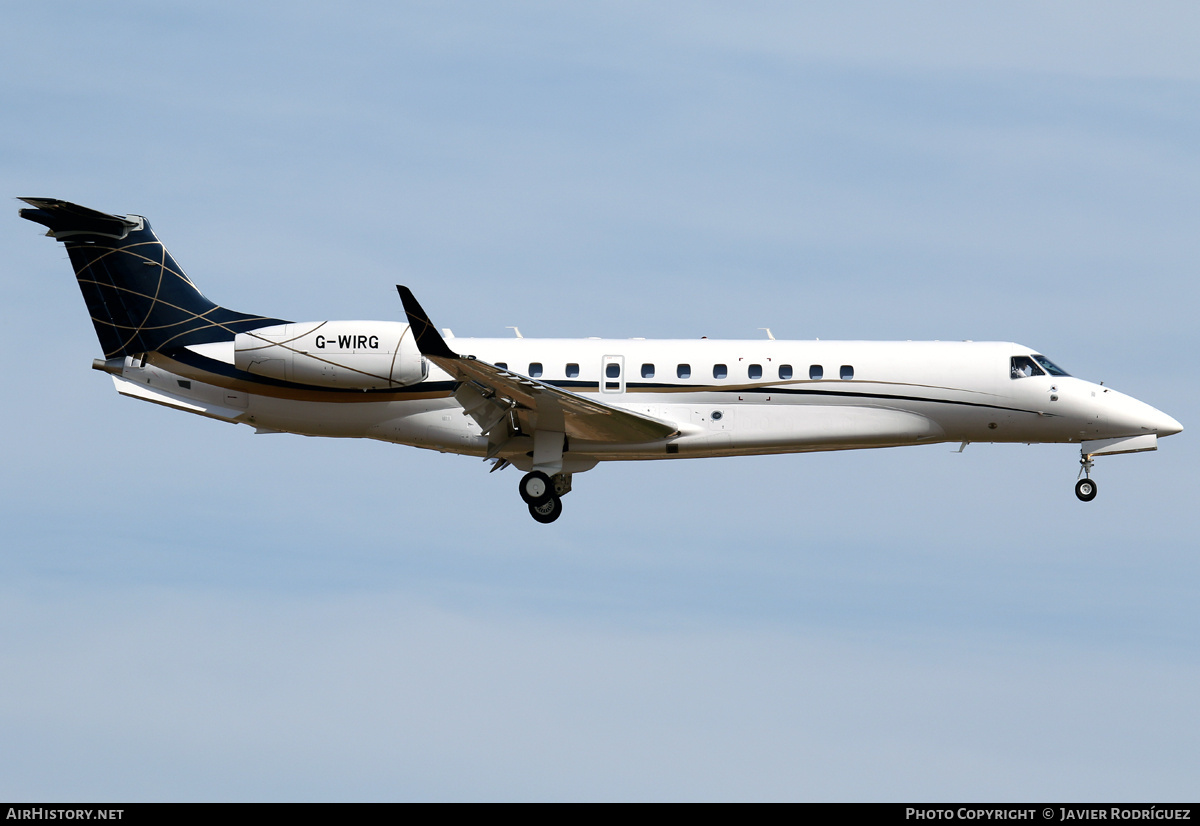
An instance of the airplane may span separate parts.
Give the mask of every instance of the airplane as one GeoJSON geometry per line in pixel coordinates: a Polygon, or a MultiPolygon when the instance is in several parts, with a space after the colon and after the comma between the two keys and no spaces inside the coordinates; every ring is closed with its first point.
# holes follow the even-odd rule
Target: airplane
{"type": "Polygon", "coordinates": [[[1147,404],[1104,386],[1071,376],[1042,354],[1016,343],[819,341],[749,340],[546,339],[454,337],[450,330],[439,331],[407,286],[396,286],[408,322],[359,320],[298,322],[231,311],[206,299],[163,246],[143,216],[108,214],[52,198],[26,198],[19,216],[48,227],[47,235],[65,244],[104,354],[92,366],[110,375],[119,394],[254,429],[258,432],[367,438],[485,459],[495,472],[511,465],[524,472],[517,488],[533,519],[544,524],[557,521],[574,476],[603,462],[792,453],[946,443],[1073,443],[1081,445],[1075,495],[1087,503],[1098,494],[1091,472],[1096,456],[1156,450],[1158,438],[1181,432],[1180,422],[1147,404]]]}

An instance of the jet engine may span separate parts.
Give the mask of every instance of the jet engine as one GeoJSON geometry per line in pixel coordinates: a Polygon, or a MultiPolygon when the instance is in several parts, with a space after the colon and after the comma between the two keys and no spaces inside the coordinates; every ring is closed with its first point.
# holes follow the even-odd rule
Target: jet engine
{"type": "Polygon", "coordinates": [[[420,353],[407,324],[398,322],[362,321],[326,321],[282,324],[236,334],[234,346],[236,368],[256,375],[310,385],[347,389],[384,389],[417,383],[426,378],[429,370],[427,361],[420,353]]]}

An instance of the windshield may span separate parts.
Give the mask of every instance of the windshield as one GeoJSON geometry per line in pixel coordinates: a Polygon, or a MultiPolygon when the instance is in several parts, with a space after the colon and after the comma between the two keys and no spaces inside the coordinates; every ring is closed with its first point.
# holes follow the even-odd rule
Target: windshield
{"type": "Polygon", "coordinates": [[[1032,358],[1040,365],[1052,376],[1069,376],[1070,374],[1063,370],[1048,359],[1041,355],[1034,354],[1032,358]]]}

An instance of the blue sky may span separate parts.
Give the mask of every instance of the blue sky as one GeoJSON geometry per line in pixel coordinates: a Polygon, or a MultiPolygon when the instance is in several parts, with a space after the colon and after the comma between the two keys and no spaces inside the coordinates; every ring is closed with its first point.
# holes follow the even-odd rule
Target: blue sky
{"type": "Polygon", "coordinates": [[[72,8],[9,4],[0,36],[0,174],[12,195],[59,197],[106,211],[144,214],[202,290],[225,306],[288,318],[402,318],[393,285],[409,284],[438,323],[462,335],[587,336],[780,337],[1015,340],[1169,412],[1189,428],[1155,453],[1099,460],[1097,502],[1074,500],[1077,453],[1068,446],[949,446],[822,455],[611,465],[578,477],[558,524],[536,526],[516,497],[513,471],[489,476],[480,462],[377,443],[270,436],[129,401],[88,366],[99,350],[63,251],[13,212],[1,222],[11,366],[4,393],[3,551],[0,567],[0,797],[55,800],[632,799],[1164,800],[1194,797],[1200,739],[1194,421],[1200,158],[1200,14],[1190,4],[836,4],[222,4],[119,3],[72,8]]]}

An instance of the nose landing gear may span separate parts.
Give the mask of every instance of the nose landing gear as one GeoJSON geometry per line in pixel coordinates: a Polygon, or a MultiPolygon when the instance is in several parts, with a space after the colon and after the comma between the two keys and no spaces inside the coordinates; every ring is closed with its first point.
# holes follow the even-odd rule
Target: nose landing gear
{"type": "Polygon", "coordinates": [[[1081,468],[1080,474],[1084,477],[1077,481],[1075,488],[1075,494],[1081,501],[1090,502],[1096,497],[1098,489],[1096,483],[1090,479],[1090,471],[1094,464],[1091,454],[1081,454],[1080,464],[1081,468]]]}

